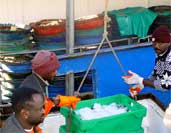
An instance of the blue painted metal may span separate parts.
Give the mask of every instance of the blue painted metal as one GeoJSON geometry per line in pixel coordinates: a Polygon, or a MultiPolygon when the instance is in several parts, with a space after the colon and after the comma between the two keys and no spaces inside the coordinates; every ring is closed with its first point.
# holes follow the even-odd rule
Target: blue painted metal
{"type": "Polygon", "coordinates": [[[101,36],[93,37],[77,37],[76,40],[75,40],[77,45],[89,44],[100,43],[102,39],[102,34],[101,36]]]}
{"type": "MultiPolygon", "coordinates": [[[[93,70],[95,70],[94,80],[93,82],[95,83],[94,88],[94,93],[95,97],[101,97],[113,95],[122,93],[125,94],[129,95],[128,89],[129,87],[128,85],[124,83],[121,77],[122,73],[113,55],[110,50],[104,49],[102,49],[100,53],[97,57],[92,67],[93,70]]],[[[121,48],[125,50],[118,50],[116,51],[119,58],[125,69],[126,70],[131,70],[135,72],[144,77],[148,77],[148,76],[151,72],[153,69],[155,57],[155,53],[152,47],[151,46],[145,47],[139,47],[131,45],[123,48],[121,48]]],[[[76,56],[71,58],[62,56],[58,57],[61,58],[60,62],[61,66],[58,72],[60,76],[61,75],[65,74],[69,71],[72,71],[76,73],[86,71],[93,56],[90,51],[89,53],[84,53],[84,55],[80,56],[76,56]]],[[[168,105],[171,100],[171,99],[169,99],[170,96],[169,91],[164,92],[160,91],[147,87],[140,93],[152,93],[157,97],[160,99],[163,104],[168,105]]]]}
{"type": "MultiPolygon", "coordinates": [[[[65,95],[65,87],[63,86],[55,86],[51,85],[49,86],[48,87],[48,91],[49,97],[54,97],[59,94],[61,95],[65,95]]],[[[87,85],[88,86],[84,85],[80,91],[81,93],[84,92],[92,91],[92,87],[87,85]]]]}
{"type": "MultiPolygon", "coordinates": [[[[128,89],[129,87],[128,85],[124,83],[121,77],[122,73],[110,49],[106,48],[104,49],[103,47],[99,53],[92,67],[93,73],[92,78],[93,85],[93,89],[95,97],[101,97],[113,95],[122,93],[123,94],[129,95],[128,89]]],[[[125,46],[115,47],[116,52],[125,70],[131,70],[135,72],[144,77],[148,77],[148,76],[151,72],[153,70],[155,57],[155,53],[151,45],[147,45],[143,44],[144,45],[131,45],[125,46]]],[[[73,71],[74,73],[85,72],[87,69],[91,60],[93,57],[94,51],[88,51],[88,52],[72,54],[73,55],[59,55],[60,62],[61,66],[58,71],[58,75],[64,75],[69,71],[73,71]]],[[[8,73],[20,74],[25,73],[31,72],[31,66],[30,62],[29,62],[22,64],[10,64],[12,63],[6,64],[1,62],[1,65],[2,69],[8,73]]],[[[168,106],[171,100],[169,91],[159,91],[149,87],[145,87],[141,93],[143,94],[146,93],[153,93],[164,105],[168,106]]],[[[56,88],[54,93],[53,89],[55,87],[51,87],[52,95],[56,94],[57,91],[56,88]]],[[[83,88],[86,89],[87,91],[87,88],[83,88]]],[[[80,90],[83,91],[85,90],[80,90]]]]}
{"type": "Polygon", "coordinates": [[[65,95],[65,90],[63,86],[54,86],[50,85],[52,86],[48,86],[48,91],[49,97],[54,97],[59,94],[61,95],[65,95]]]}
{"type": "Polygon", "coordinates": [[[17,74],[26,74],[31,72],[31,62],[19,63],[10,63],[2,62],[1,61],[0,66],[2,69],[4,71],[8,73],[17,74]]]}

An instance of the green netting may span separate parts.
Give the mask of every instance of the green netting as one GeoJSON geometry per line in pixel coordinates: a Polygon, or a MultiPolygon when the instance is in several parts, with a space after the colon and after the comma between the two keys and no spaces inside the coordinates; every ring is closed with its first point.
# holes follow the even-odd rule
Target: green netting
{"type": "Polygon", "coordinates": [[[76,30],[75,32],[75,36],[78,37],[93,37],[102,36],[103,32],[104,32],[104,28],[102,27],[98,28],[97,28],[86,30],[76,30]]]}
{"type": "Polygon", "coordinates": [[[116,17],[118,23],[121,36],[136,35],[141,38],[145,38],[146,37],[150,26],[153,22],[157,16],[157,14],[153,12],[148,9],[141,7],[130,7],[132,8],[127,8],[119,10],[113,10],[108,12],[108,15],[111,16],[116,17]]]}
{"type": "Polygon", "coordinates": [[[11,45],[7,45],[1,46],[0,44],[0,53],[11,52],[15,52],[24,50],[28,49],[28,48],[27,44],[14,44],[13,46],[11,45]]]}

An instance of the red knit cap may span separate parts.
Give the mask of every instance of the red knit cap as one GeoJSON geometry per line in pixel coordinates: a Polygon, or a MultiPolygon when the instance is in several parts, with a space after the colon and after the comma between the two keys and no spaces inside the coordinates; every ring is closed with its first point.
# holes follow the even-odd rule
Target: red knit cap
{"type": "Polygon", "coordinates": [[[53,72],[59,68],[59,62],[57,57],[55,53],[54,52],[50,52],[45,50],[42,50],[37,53],[32,61],[32,70],[38,74],[43,77],[44,76],[46,76],[49,72],[53,72]]]}
{"type": "Polygon", "coordinates": [[[171,37],[169,33],[169,30],[167,26],[162,25],[160,26],[153,32],[152,37],[152,41],[154,42],[165,43],[169,43],[171,39],[171,37]]]}

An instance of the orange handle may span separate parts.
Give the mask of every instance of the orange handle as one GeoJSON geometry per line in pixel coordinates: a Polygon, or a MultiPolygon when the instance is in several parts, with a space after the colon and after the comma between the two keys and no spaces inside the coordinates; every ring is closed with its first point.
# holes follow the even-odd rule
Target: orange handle
{"type": "Polygon", "coordinates": [[[60,101],[58,105],[58,106],[62,106],[73,107],[71,108],[75,109],[76,105],[80,100],[81,99],[74,96],[64,96],[60,95],[58,96],[60,100],[60,101]]]}
{"type": "Polygon", "coordinates": [[[132,94],[137,93],[138,93],[142,90],[138,87],[134,88],[132,86],[129,90],[132,94]]]}

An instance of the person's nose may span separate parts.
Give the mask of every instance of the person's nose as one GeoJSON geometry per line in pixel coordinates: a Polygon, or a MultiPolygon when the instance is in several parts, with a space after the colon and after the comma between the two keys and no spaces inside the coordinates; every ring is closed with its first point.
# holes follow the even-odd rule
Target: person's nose
{"type": "Polygon", "coordinates": [[[153,46],[155,49],[159,49],[160,48],[158,43],[155,43],[154,41],[153,46]]]}

